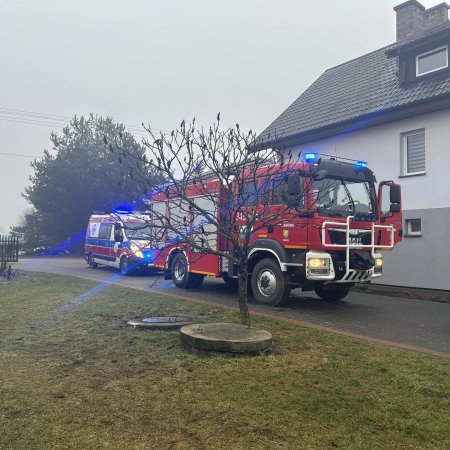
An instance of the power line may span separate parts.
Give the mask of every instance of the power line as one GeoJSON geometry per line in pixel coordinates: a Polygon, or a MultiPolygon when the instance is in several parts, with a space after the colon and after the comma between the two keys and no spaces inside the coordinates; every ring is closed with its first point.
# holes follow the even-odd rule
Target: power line
{"type": "Polygon", "coordinates": [[[5,108],[0,107],[0,110],[7,111],[14,113],[26,114],[37,115],[52,117],[56,118],[65,119],[71,120],[71,117],[67,116],[58,115],[43,113],[39,113],[25,110],[21,110],[5,108]]]}
{"type": "Polygon", "coordinates": [[[16,116],[24,116],[42,118],[46,119],[62,121],[67,121],[72,119],[68,116],[63,116],[51,114],[34,112],[30,111],[18,110],[6,108],[0,108],[0,114],[6,114],[16,116]]]}
{"type": "MultiPolygon", "coordinates": [[[[4,121],[30,125],[36,125],[50,127],[64,127],[68,125],[67,121],[72,121],[72,117],[67,116],[43,113],[32,111],[7,108],[0,107],[0,121],[4,121]]],[[[126,130],[136,138],[149,139],[150,136],[146,129],[142,126],[141,127],[123,124],[126,130]]],[[[38,156],[18,154],[6,153],[0,152],[0,155],[7,156],[37,158],[43,158],[42,156],[38,156]]],[[[170,133],[168,130],[157,129],[148,127],[151,132],[170,133]]],[[[186,155],[186,151],[179,153],[179,157],[186,155]]]]}
{"type": "MultiPolygon", "coordinates": [[[[67,123],[55,122],[51,122],[47,120],[41,120],[30,118],[14,117],[2,116],[0,113],[0,121],[5,121],[9,122],[26,124],[33,125],[37,125],[51,127],[64,127],[68,125],[67,123]]],[[[125,130],[135,137],[140,138],[147,138],[148,135],[135,132],[127,129],[125,130]]]]}
{"type": "Polygon", "coordinates": [[[5,117],[0,115],[0,120],[3,121],[28,124],[36,125],[51,126],[49,127],[58,126],[64,126],[63,124],[46,122],[37,120],[26,120],[26,119],[11,117],[13,118],[7,117],[5,117]]]}
{"type": "Polygon", "coordinates": [[[19,157],[36,158],[42,159],[43,157],[44,156],[27,155],[22,154],[18,154],[6,153],[0,152],[0,155],[10,156],[19,157]]]}
{"type": "MultiPolygon", "coordinates": [[[[68,121],[72,120],[72,117],[60,115],[44,113],[32,111],[7,108],[0,107],[0,120],[11,121],[13,122],[34,124],[48,126],[66,126],[68,121]]],[[[147,137],[146,131],[142,126],[130,125],[124,124],[125,128],[132,134],[141,137],[147,137]]],[[[169,131],[155,128],[151,128],[152,131],[158,132],[169,133],[169,131]]]]}

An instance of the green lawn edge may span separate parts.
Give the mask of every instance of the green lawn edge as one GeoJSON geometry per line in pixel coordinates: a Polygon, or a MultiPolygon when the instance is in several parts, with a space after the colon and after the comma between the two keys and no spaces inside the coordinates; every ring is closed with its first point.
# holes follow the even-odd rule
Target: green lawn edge
{"type": "Polygon", "coordinates": [[[157,331],[137,330],[126,325],[127,320],[154,315],[184,315],[200,322],[240,321],[236,311],[116,286],[99,287],[97,283],[72,277],[22,272],[16,280],[0,283],[0,449],[41,448],[250,448],[435,449],[450,448],[449,426],[450,408],[450,363],[442,359],[324,332],[264,317],[253,316],[253,326],[271,331],[275,344],[274,352],[266,356],[237,357],[191,353],[181,345],[177,331],[157,331]]]}

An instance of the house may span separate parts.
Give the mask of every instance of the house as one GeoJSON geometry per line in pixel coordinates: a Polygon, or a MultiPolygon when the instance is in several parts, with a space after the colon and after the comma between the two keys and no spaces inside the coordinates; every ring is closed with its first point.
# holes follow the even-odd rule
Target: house
{"type": "Polygon", "coordinates": [[[379,180],[394,180],[402,185],[403,207],[404,212],[403,241],[393,252],[385,252],[385,273],[380,283],[391,285],[450,290],[450,75],[449,58],[450,36],[449,6],[445,3],[427,9],[416,0],[409,0],[395,7],[397,35],[395,43],[327,70],[290,106],[264,130],[258,138],[263,147],[272,147],[296,155],[300,152],[313,151],[335,156],[367,161],[379,180]]]}

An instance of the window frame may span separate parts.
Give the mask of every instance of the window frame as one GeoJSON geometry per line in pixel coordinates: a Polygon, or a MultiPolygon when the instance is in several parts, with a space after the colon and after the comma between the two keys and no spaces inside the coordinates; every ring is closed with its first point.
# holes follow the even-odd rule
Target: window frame
{"type": "Polygon", "coordinates": [[[422,175],[426,175],[426,135],[425,128],[415,130],[402,133],[401,134],[401,172],[400,177],[404,177],[422,175]],[[423,134],[424,138],[424,170],[419,171],[415,172],[408,172],[408,137],[423,134]]]}
{"type": "Polygon", "coordinates": [[[422,235],[422,222],[421,218],[407,218],[409,219],[405,219],[405,229],[406,231],[405,236],[408,237],[421,237],[422,235]],[[420,231],[412,231],[411,228],[412,223],[418,221],[420,225],[420,231]]]}
{"type": "Polygon", "coordinates": [[[417,54],[415,58],[416,66],[416,77],[418,78],[425,75],[441,70],[445,69],[449,67],[449,62],[448,45],[444,45],[418,55],[417,54]],[[419,59],[427,56],[433,53],[437,53],[443,50],[444,50],[446,58],[446,62],[445,66],[443,66],[421,73],[419,73],[419,59]]]}

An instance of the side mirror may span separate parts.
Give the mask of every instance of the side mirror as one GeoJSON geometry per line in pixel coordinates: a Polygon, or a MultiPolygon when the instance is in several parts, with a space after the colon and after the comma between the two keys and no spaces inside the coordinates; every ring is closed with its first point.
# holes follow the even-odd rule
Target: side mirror
{"type": "Polygon", "coordinates": [[[391,203],[390,208],[390,212],[393,213],[399,213],[401,210],[400,204],[398,203],[391,203]]]}
{"type": "Polygon", "coordinates": [[[299,175],[290,175],[288,178],[288,192],[289,196],[299,196],[301,191],[300,190],[300,183],[301,179],[299,175]]]}
{"type": "Polygon", "coordinates": [[[391,216],[393,214],[401,212],[401,187],[392,181],[384,181],[380,183],[379,192],[379,196],[380,208],[382,216],[387,217],[391,216]]]}
{"type": "MultiPolygon", "coordinates": [[[[401,202],[401,190],[399,185],[394,184],[390,186],[390,203],[393,204],[400,204],[401,202]]],[[[395,211],[390,211],[393,212],[395,211]]]]}

